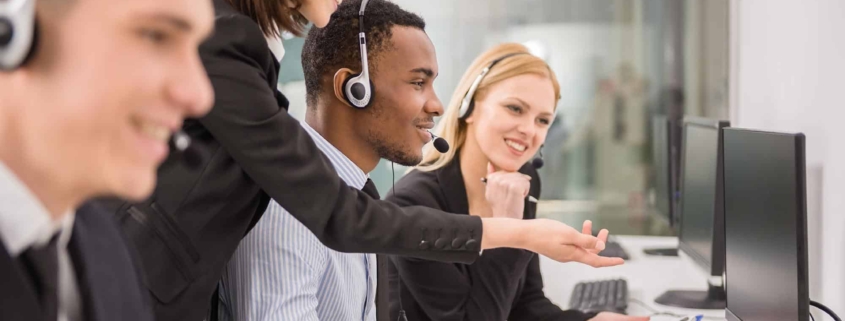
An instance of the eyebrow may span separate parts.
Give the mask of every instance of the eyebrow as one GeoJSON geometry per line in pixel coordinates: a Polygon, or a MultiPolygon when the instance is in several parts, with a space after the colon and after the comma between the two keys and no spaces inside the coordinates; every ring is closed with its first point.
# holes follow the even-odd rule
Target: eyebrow
{"type": "Polygon", "coordinates": [[[153,13],[151,14],[146,14],[144,18],[154,20],[168,24],[177,29],[185,32],[189,32],[194,29],[189,21],[183,18],[173,14],[169,13],[153,13]]]}
{"type": "Polygon", "coordinates": [[[420,67],[422,68],[417,68],[410,71],[412,73],[420,73],[424,74],[428,77],[430,78],[435,76],[435,75],[432,69],[428,68],[420,67]]]}
{"type": "MultiPolygon", "coordinates": [[[[517,101],[526,108],[529,109],[533,108],[531,106],[531,105],[519,98],[514,96],[509,96],[511,97],[507,97],[507,99],[512,99],[517,101]]],[[[541,112],[541,115],[545,115],[548,116],[553,115],[553,113],[545,112],[541,112]]]]}

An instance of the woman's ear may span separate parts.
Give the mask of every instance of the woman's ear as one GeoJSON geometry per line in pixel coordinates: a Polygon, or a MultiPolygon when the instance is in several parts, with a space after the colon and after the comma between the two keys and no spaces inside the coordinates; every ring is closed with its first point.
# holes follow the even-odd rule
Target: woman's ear
{"type": "Polygon", "coordinates": [[[335,97],[340,101],[350,107],[353,107],[344,96],[344,85],[346,81],[352,77],[354,73],[351,69],[347,68],[340,68],[335,74],[333,78],[333,89],[335,97]]]}

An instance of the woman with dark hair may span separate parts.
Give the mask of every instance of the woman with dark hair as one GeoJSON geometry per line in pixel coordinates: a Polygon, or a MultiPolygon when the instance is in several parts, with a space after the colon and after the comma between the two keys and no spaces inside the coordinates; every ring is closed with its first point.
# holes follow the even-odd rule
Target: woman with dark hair
{"type": "MultiPolygon", "coordinates": [[[[181,162],[176,154],[167,159],[158,171],[158,185],[152,197],[140,203],[110,202],[126,235],[136,250],[158,321],[202,320],[207,314],[215,290],[224,268],[242,238],[261,217],[271,198],[288,211],[328,247],[339,252],[380,253],[411,256],[434,260],[469,263],[478,258],[480,249],[511,247],[528,249],[560,261],[578,261],[594,266],[622,265],[621,259],[602,258],[587,249],[603,248],[603,241],[558,222],[534,222],[449,214],[423,207],[402,208],[390,203],[371,199],[366,193],[346,185],[297,120],[287,114],[288,100],[277,89],[279,62],[269,47],[266,38],[287,31],[300,35],[307,20],[319,28],[325,26],[338,5],[338,0],[213,0],[215,11],[215,33],[200,48],[200,55],[214,89],[215,101],[213,108],[205,117],[185,120],[182,130],[190,136],[195,162],[181,162]],[[433,241],[424,231],[443,226],[455,227],[455,247],[437,248],[426,246],[433,241]]],[[[173,21],[178,28],[192,28],[178,21],[173,21]]],[[[167,46],[169,38],[161,37],[161,44],[167,46]]],[[[348,53],[360,58],[359,51],[348,53]]],[[[361,67],[349,66],[354,71],[361,67]]],[[[358,39],[341,39],[354,42],[358,39]]]]}

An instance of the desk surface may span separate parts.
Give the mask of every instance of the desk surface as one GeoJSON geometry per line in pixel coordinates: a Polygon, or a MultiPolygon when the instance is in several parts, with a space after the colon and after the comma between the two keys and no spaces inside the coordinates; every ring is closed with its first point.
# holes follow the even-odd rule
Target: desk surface
{"type": "MultiPolygon", "coordinates": [[[[578,282],[622,278],[628,280],[629,298],[641,301],[654,310],[661,312],[668,312],[685,316],[702,314],[706,316],[706,320],[724,320],[724,310],[698,310],[675,308],[657,304],[653,300],[667,290],[707,290],[707,275],[690,260],[680,257],[646,256],[642,250],[646,248],[660,248],[677,247],[678,242],[676,237],[618,236],[614,240],[619,242],[631,257],[623,266],[596,269],[582,264],[572,263],[560,263],[541,256],[541,269],[543,276],[546,296],[562,308],[568,308],[571,291],[578,282]]],[[[627,314],[645,316],[653,313],[636,302],[629,302],[627,314]]],[[[667,316],[654,316],[651,321],[676,321],[680,318],[667,316]]]]}

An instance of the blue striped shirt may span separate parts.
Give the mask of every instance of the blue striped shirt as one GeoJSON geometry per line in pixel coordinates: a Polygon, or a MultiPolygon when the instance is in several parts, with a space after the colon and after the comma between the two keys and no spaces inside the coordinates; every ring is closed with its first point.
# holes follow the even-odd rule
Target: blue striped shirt
{"type": "MultiPolygon", "coordinates": [[[[355,320],[376,321],[374,298],[376,289],[376,258],[375,254],[340,253],[326,247],[303,225],[272,199],[264,215],[242,241],[227,266],[220,284],[220,304],[219,315],[221,320],[355,320]]],[[[306,123],[301,121],[302,127],[310,134],[317,146],[328,158],[341,178],[349,185],[359,190],[363,188],[368,177],[362,170],[306,123]]]]}

